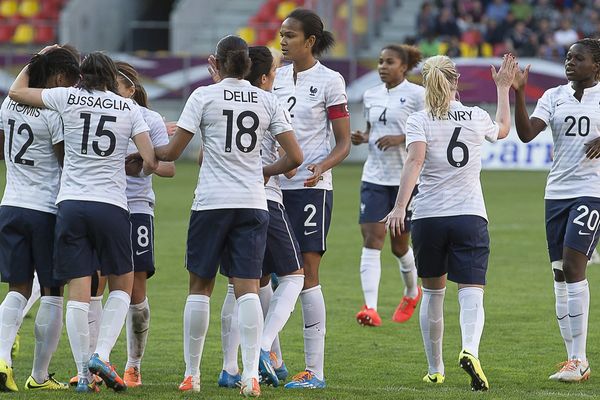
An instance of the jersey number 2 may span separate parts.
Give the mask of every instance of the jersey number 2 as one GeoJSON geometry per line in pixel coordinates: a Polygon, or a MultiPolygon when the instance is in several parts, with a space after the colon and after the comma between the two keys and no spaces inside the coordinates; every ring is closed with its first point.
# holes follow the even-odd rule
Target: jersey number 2
{"type": "MultiPolygon", "coordinates": [[[[34,136],[32,129],[28,124],[24,123],[18,127],[17,132],[20,136],[24,132],[28,133],[28,138],[14,158],[14,163],[19,164],[30,166],[34,166],[34,160],[24,159],[23,157],[26,151],[33,142],[34,136]]],[[[15,127],[15,120],[9,118],[8,123],[10,128],[9,137],[9,158],[12,162],[12,149],[13,139],[15,127]]]]}

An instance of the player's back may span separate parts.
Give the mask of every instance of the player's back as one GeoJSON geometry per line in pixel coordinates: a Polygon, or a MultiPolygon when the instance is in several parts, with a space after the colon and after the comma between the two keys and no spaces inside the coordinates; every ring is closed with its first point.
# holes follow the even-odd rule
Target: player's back
{"type": "Polygon", "coordinates": [[[1,205],[29,208],[45,212],[57,213],[55,203],[59,188],[60,176],[60,167],[54,151],[53,146],[61,141],[63,137],[62,124],[59,114],[55,111],[19,104],[7,97],[2,104],[0,124],[0,129],[4,131],[5,140],[4,149],[4,155],[6,162],[6,185],[1,205]]]}
{"type": "Polygon", "coordinates": [[[487,219],[479,177],[481,168],[481,147],[484,140],[495,141],[498,135],[498,127],[490,118],[488,113],[478,107],[467,107],[457,101],[451,101],[447,119],[439,119],[424,111],[412,114],[407,121],[407,146],[415,142],[426,142],[427,146],[418,194],[414,202],[414,210],[413,219],[437,216],[460,215],[479,215],[487,219]]]}

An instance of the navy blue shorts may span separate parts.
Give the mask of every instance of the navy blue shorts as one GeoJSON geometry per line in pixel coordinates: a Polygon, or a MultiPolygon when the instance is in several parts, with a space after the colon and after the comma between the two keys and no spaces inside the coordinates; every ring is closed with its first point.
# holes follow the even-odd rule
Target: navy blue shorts
{"type": "Polygon", "coordinates": [[[64,282],[53,279],[53,256],[54,234],[56,219],[55,214],[20,207],[6,206],[0,206],[0,273],[1,281],[13,284],[21,284],[33,281],[34,269],[38,274],[38,279],[41,287],[53,288],[61,286],[64,282]]]}
{"type": "Polygon", "coordinates": [[[132,247],[131,240],[131,225],[128,211],[120,207],[108,203],[88,201],[65,200],[59,203],[55,233],[54,259],[56,266],[54,278],[66,280],[89,276],[99,269],[102,275],[122,275],[133,271],[132,247]]]}
{"type": "Polygon", "coordinates": [[[457,283],[482,285],[486,283],[486,277],[489,255],[489,238],[486,220],[480,216],[468,215],[440,217],[418,219],[412,221],[412,240],[418,276],[422,278],[429,278],[440,277],[447,273],[449,280],[457,283]]]}
{"type": "Polygon", "coordinates": [[[599,237],[598,231],[600,224],[600,198],[588,197],[581,197],[581,198],[561,200],[545,200],[546,235],[550,260],[551,261],[563,260],[563,248],[568,247],[584,254],[590,259],[594,249],[598,243],[599,237]]]}
{"type": "Polygon", "coordinates": [[[222,257],[229,260],[230,264],[227,269],[226,276],[245,279],[259,279],[262,275],[262,267],[266,243],[269,215],[268,211],[257,209],[216,209],[213,210],[192,211],[188,232],[186,258],[186,266],[189,271],[204,279],[211,279],[215,277],[222,257]]]}
{"type": "Polygon", "coordinates": [[[283,190],[283,202],[291,223],[302,253],[309,252],[317,252],[324,254],[326,250],[326,239],[330,225],[333,205],[333,192],[328,190],[320,189],[298,189],[296,190],[283,190]]]}
{"type": "MultiPolygon", "coordinates": [[[[386,186],[363,181],[361,184],[359,220],[359,224],[372,223],[378,223],[394,208],[399,188],[399,186],[386,186]]],[[[403,232],[410,232],[412,212],[412,200],[418,192],[418,188],[416,185],[406,208],[405,229],[403,232]]]]}
{"type": "Polygon", "coordinates": [[[132,227],[132,236],[131,238],[133,250],[133,254],[134,272],[147,272],[147,278],[150,278],[155,273],[154,252],[154,233],[153,216],[149,214],[137,213],[135,214],[130,214],[130,220],[132,227]]]}

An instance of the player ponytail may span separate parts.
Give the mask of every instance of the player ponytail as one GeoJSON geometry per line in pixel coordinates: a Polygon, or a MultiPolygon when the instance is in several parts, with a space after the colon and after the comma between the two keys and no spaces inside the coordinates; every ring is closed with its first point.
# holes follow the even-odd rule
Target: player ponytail
{"type": "Polygon", "coordinates": [[[59,47],[51,50],[44,54],[37,54],[33,56],[28,65],[29,75],[29,87],[34,88],[45,88],[48,84],[48,80],[60,74],[62,74],[66,84],[70,86],[74,85],[78,81],[80,73],[78,62],[71,51],[59,47]]]}
{"type": "MultiPolygon", "coordinates": [[[[594,63],[600,63],[600,40],[596,39],[587,38],[583,38],[575,42],[574,45],[578,44],[584,46],[589,51],[591,55],[594,63]]],[[[594,81],[600,81],[600,67],[599,69],[594,77],[594,81]]]]}
{"type": "Polygon", "coordinates": [[[92,52],[85,57],[81,64],[81,80],[78,86],[79,87],[90,92],[94,90],[106,91],[107,90],[118,94],[117,85],[117,80],[118,71],[112,59],[101,52],[92,52]]]}
{"type": "Polygon", "coordinates": [[[453,99],[451,93],[457,89],[458,79],[459,75],[456,70],[455,64],[446,56],[435,56],[427,59],[423,65],[422,72],[425,90],[425,110],[435,118],[442,119],[447,119],[450,103],[453,99]]]}
{"type": "Polygon", "coordinates": [[[398,57],[401,61],[406,67],[406,74],[410,71],[415,67],[416,67],[423,57],[421,52],[417,47],[403,44],[389,44],[382,48],[382,50],[391,50],[397,53],[398,57]]]}
{"type": "Polygon", "coordinates": [[[245,79],[255,86],[260,87],[262,76],[269,74],[273,65],[273,55],[270,49],[265,46],[253,46],[249,48],[249,56],[251,60],[251,67],[249,72],[245,79]]]}
{"type": "Polygon", "coordinates": [[[219,64],[222,78],[230,77],[234,77],[242,80],[248,73],[250,69],[251,63],[249,56],[248,45],[244,40],[237,36],[230,35],[221,39],[217,45],[216,54],[216,58],[219,64]]]}
{"type": "Polygon", "coordinates": [[[115,64],[117,68],[119,74],[116,79],[120,80],[127,88],[134,88],[134,93],[132,99],[140,106],[148,108],[148,99],[147,94],[145,90],[140,81],[139,76],[137,72],[133,66],[125,62],[121,61],[116,61],[115,64]]]}
{"type": "Polygon", "coordinates": [[[323,54],[335,45],[335,40],[333,35],[331,32],[324,30],[324,25],[318,14],[311,10],[299,8],[291,12],[287,17],[297,20],[301,23],[305,38],[306,40],[311,36],[315,36],[315,42],[311,50],[312,54],[317,57],[323,54]]]}

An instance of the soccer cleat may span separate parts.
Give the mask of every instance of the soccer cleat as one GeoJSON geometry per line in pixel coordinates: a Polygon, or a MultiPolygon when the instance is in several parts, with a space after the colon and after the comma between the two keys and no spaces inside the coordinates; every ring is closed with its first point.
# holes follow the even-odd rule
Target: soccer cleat
{"type": "Polygon", "coordinates": [[[271,352],[260,349],[259,368],[259,374],[262,382],[266,384],[270,384],[276,387],[279,385],[279,380],[271,362],[270,353],[271,352]]]}
{"type": "Polygon", "coordinates": [[[125,383],[118,374],[115,369],[111,364],[100,359],[97,353],[94,353],[91,357],[88,363],[88,367],[91,372],[99,376],[105,382],[106,386],[116,391],[124,391],[127,387],[125,383]]]}
{"type": "Polygon", "coordinates": [[[27,390],[67,390],[70,385],[60,382],[53,378],[53,374],[49,374],[48,378],[42,383],[37,383],[33,377],[29,376],[25,383],[24,389],[27,390]]]}
{"type": "Polygon", "coordinates": [[[190,375],[188,377],[187,375],[179,386],[179,391],[183,391],[200,392],[200,380],[199,376],[197,377],[190,375]]]}
{"type": "Polygon", "coordinates": [[[395,311],[392,318],[393,321],[401,323],[408,321],[412,316],[417,305],[422,296],[422,290],[420,286],[417,286],[418,292],[417,297],[413,298],[406,296],[404,296],[395,311]]]}
{"type": "Polygon", "coordinates": [[[80,378],[76,386],[75,391],[81,393],[97,393],[101,390],[100,389],[95,380],[93,378],[91,384],[88,378],[80,378]]]}
{"type": "Polygon", "coordinates": [[[440,384],[444,383],[445,380],[445,376],[439,373],[436,373],[432,374],[428,374],[423,377],[423,382],[435,384],[440,384]]]}
{"type": "Polygon", "coordinates": [[[362,309],[356,314],[356,319],[359,324],[363,326],[371,326],[376,327],[381,325],[381,319],[376,310],[368,307],[365,304],[362,309]]]}
{"type": "Polygon", "coordinates": [[[271,273],[271,281],[272,289],[274,292],[277,288],[279,284],[279,280],[278,276],[275,273],[271,273]]]}
{"type": "Polygon", "coordinates": [[[282,359],[281,364],[277,369],[275,366],[275,364],[276,366],[278,361],[275,352],[270,352],[270,358],[276,374],[280,382],[284,381],[288,378],[289,373],[282,359]]]}
{"type": "MultiPolygon", "coordinates": [[[[74,387],[78,385],[79,378],[77,374],[76,376],[73,376],[69,381],[69,385],[74,387]]],[[[102,385],[103,381],[101,378],[96,375],[92,375],[93,378],[95,382],[98,386],[102,385]]]]}
{"type": "Polygon", "coordinates": [[[484,391],[489,390],[489,384],[485,375],[481,367],[479,360],[471,354],[464,350],[459,353],[459,364],[462,369],[470,376],[471,380],[471,389],[474,391],[484,391]]]}
{"type": "Polygon", "coordinates": [[[129,368],[124,372],[123,380],[125,383],[127,387],[137,387],[142,386],[141,374],[138,367],[133,366],[129,368]]]}
{"type": "Polygon", "coordinates": [[[553,374],[549,376],[549,380],[559,381],[559,378],[562,370],[569,361],[567,360],[557,364],[558,370],[558,371],[553,374]]]}
{"type": "Polygon", "coordinates": [[[18,388],[14,380],[12,367],[10,367],[6,361],[0,359],[0,392],[17,392],[18,388]]]}
{"type": "Polygon", "coordinates": [[[15,338],[15,339],[11,348],[11,359],[14,361],[18,357],[20,350],[20,335],[18,331],[15,338]]]}
{"type": "Polygon", "coordinates": [[[589,379],[591,371],[588,362],[577,359],[572,359],[567,362],[559,372],[558,380],[562,382],[581,382],[589,379]]]}
{"type": "Polygon", "coordinates": [[[257,379],[255,378],[249,378],[244,381],[241,386],[240,394],[241,394],[245,397],[259,397],[261,393],[261,390],[257,379]]]}
{"type": "Polygon", "coordinates": [[[315,374],[312,371],[306,370],[299,373],[292,377],[292,380],[284,386],[284,388],[293,389],[319,389],[326,387],[325,379],[321,380],[317,378],[315,374]]]}
{"type": "Polygon", "coordinates": [[[241,385],[241,375],[238,373],[234,375],[229,374],[226,370],[222,370],[220,374],[219,373],[218,384],[219,387],[232,388],[240,387],[241,385]]]}

